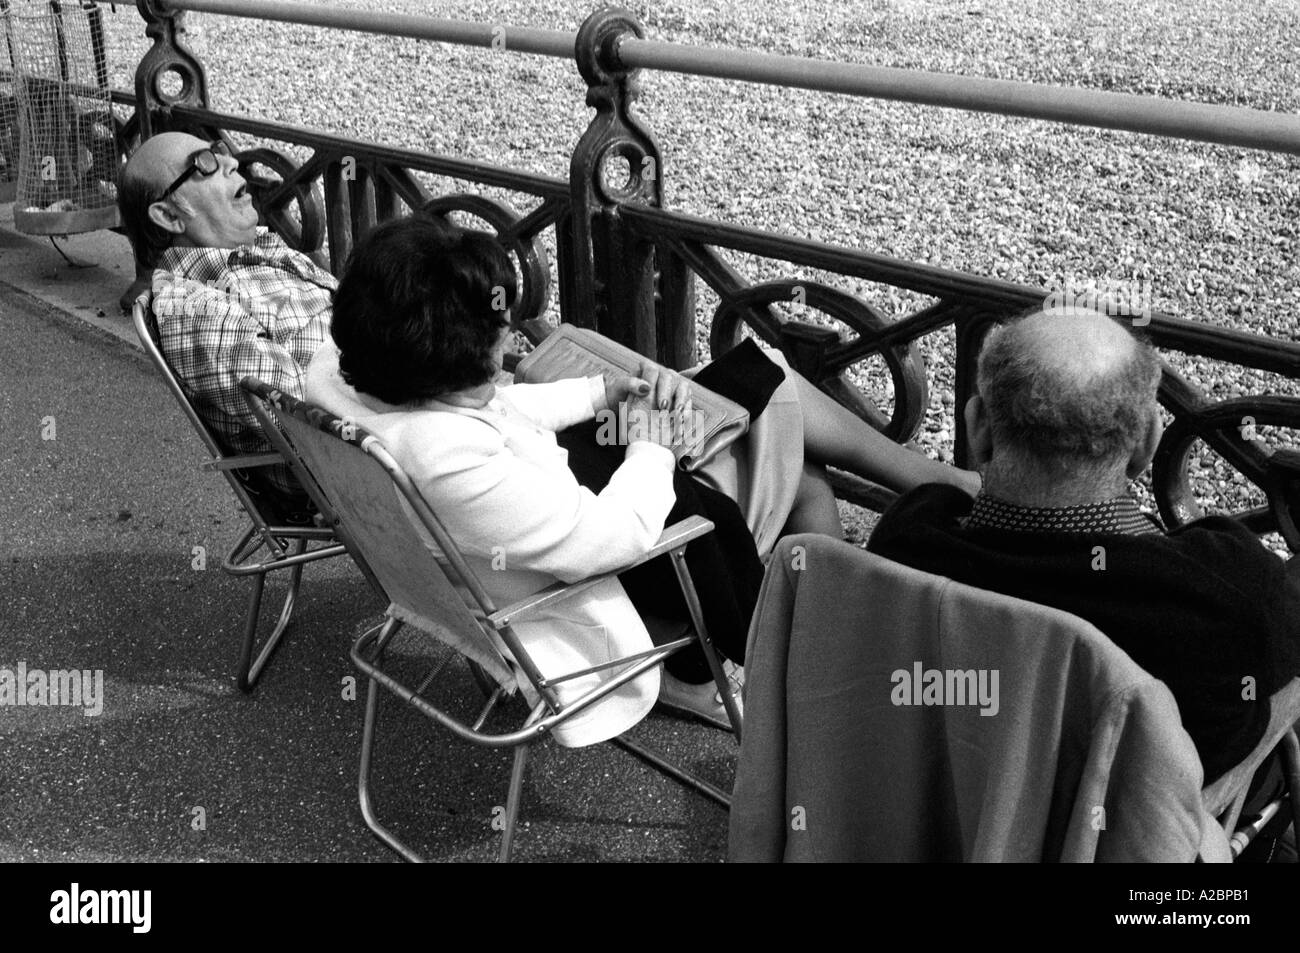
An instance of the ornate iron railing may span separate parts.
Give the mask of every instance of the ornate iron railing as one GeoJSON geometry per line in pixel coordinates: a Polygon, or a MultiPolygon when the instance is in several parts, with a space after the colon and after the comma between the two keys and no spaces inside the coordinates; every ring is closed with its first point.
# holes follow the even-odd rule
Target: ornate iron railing
{"type": "MultiPolygon", "coordinates": [[[[654,136],[632,110],[638,70],[652,68],[1104,127],[1300,154],[1300,116],[1126,95],[654,43],[628,11],[607,8],[591,14],[576,34],[260,0],[136,0],[154,44],[137,67],[134,95],[117,91],[113,101],[136,106],[121,132],[126,143],[162,129],[184,128],[206,137],[243,133],[311,151],[301,164],[275,148],[261,147],[239,154],[262,216],[294,246],[339,268],[356,239],[375,223],[420,207],[464,211],[487,222],[516,257],[523,285],[515,319],[533,340],[542,334],[553,272],[541,237],[552,229],[561,319],[593,327],[675,367],[695,360],[695,287],[702,280],[720,299],[710,330],[711,350],[720,354],[746,328],[784,351],[799,370],[899,442],[913,437],[927,404],[925,371],[916,341],[950,324],[956,327],[955,407],[960,408],[973,388],[974,361],[985,332],[995,323],[1043,301],[1049,291],[665,210],[661,154],[654,136]],[[183,43],[181,24],[186,9],[574,58],[595,114],[573,154],[567,180],[219,112],[210,107],[203,66],[183,43]],[[753,284],[726,261],[719,248],[893,286],[937,299],[914,314],[892,321],[866,301],[823,283],[790,279],[753,284]],[[421,171],[508,190],[531,203],[523,213],[484,196],[465,192],[432,197],[414,176],[421,171]],[[883,359],[893,383],[893,406],[882,409],[852,386],[846,371],[872,356],[883,359]],[[785,320],[774,305],[794,300],[847,327],[847,338],[829,326],[785,320]]],[[[1157,455],[1153,486],[1163,518],[1175,527],[1201,514],[1187,476],[1188,457],[1198,438],[1264,492],[1268,505],[1236,515],[1257,532],[1280,532],[1294,551],[1300,548],[1300,455],[1257,440],[1254,427],[1300,427],[1300,399],[1265,395],[1213,402],[1166,363],[1159,399],[1174,418],[1157,455]]],[[[1147,330],[1158,347],[1300,378],[1300,345],[1151,312],[1147,330]]],[[[879,508],[889,493],[838,474],[836,487],[844,496],[879,508]]],[[[966,438],[960,413],[956,415],[955,458],[965,460],[966,438]]]]}

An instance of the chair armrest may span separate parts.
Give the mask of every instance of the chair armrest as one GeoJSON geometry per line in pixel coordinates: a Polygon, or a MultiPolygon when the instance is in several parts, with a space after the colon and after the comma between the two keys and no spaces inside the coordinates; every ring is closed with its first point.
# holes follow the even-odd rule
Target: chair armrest
{"type": "Polygon", "coordinates": [[[702,517],[691,516],[666,528],[654,546],[636,560],[618,569],[572,583],[557,583],[493,613],[486,618],[495,629],[509,624],[517,616],[537,611],[544,607],[572,597],[608,579],[657,557],[681,548],[693,540],[709,533],[714,529],[714,523],[702,517]]]}
{"type": "Polygon", "coordinates": [[[1255,773],[1264,760],[1282,741],[1284,736],[1300,718],[1300,676],[1291,680],[1270,697],[1270,722],[1260,742],[1247,758],[1203,789],[1202,799],[1209,813],[1216,818],[1230,808],[1237,797],[1243,795],[1255,773]]]}
{"type": "Polygon", "coordinates": [[[250,455],[228,456],[207,461],[200,464],[200,469],[207,471],[224,471],[282,464],[286,462],[283,456],[278,453],[262,453],[250,455]]]}

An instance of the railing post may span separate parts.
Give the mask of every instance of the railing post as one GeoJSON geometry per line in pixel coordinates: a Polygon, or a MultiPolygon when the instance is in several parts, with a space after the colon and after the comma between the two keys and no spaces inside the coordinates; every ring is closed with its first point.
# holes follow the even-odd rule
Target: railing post
{"type": "Polygon", "coordinates": [[[204,66],[182,40],[185,31],[184,11],[168,11],[155,0],[137,0],[137,8],[147,24],[146,35],[155,41],[139,63],[135,76],[136,107],[141,141],[171,127],[167,117],[171,108],[178,105],[207,109],[209,103],[204,66]],[[174,94],[162,87],[162,81],[170,73],[181,86],[174,94]]]}
{"type": "Polygon", "coordinates": [[[639,237],[619,216],[620,205],[628,203],[663,206],[661,150],[650,132],[630,110],[639,92],[636,82],[637,71],[624,68],[618,60],[618,45],[626,37],[644,37],[644,29],[629,11],[605,7],[589,16],[579,30],[574,49],[577,65],[588,86],[586,103],[597,111],[574,152],[570,167],[572,251],[570,292],[563,301],[566,321],[593,328],[669,366],[682,367],[695,361],[693,283],[683,264],[663,254],[660,269],[654,244],[639,237]]]}

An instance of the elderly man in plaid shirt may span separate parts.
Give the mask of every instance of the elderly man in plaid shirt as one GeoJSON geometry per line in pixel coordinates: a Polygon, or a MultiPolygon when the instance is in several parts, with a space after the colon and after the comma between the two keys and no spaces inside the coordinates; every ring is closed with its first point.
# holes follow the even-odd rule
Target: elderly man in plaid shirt
{"type": "MultiPolygon", "coordinates": [[[[209,143],[184,133],[168,132],[147,140],[122,170],[118,199],[122,220],[141,269],[153,269],[153,303],[163,351],[201,417],[231,452],[258,453],[271,449],[240,394],[240,381],[250,374],[293,396],[303,397],[303,372],[318,348],[328,338],[335,278],[305,255],[291,249],[274,233],[258,226],[258,215],[236,160],[222,142],[209,143]]],[[[262,469],[271,489],[292,498],[302,495],[286,466],[262,469]]]]}

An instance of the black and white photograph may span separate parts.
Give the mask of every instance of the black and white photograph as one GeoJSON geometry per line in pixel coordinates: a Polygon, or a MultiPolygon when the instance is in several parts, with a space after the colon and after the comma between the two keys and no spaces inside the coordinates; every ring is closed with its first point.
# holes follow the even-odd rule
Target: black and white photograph
{"type": "Polygon", "coordinates": [[[1300,5],[1293,0],[628,0],[0,0],[0,862],[24,865],[32,899],[6,919],[83,936],[168,933],[178,910],[163,892],[200,874],[227,888],[281,880],[266,864],[946,864],[929,877],[990,915],[1046,895],[1061,881],[1024,864],[1103,864],[1071,910],[1106,935],[1204,929],[1219,937],[1282,921],[1287,889],[1260,864],[1295,864],[1300,792],[1300,5]],[[1004,864],[990,881],[963,864],[1004,864]]]}

